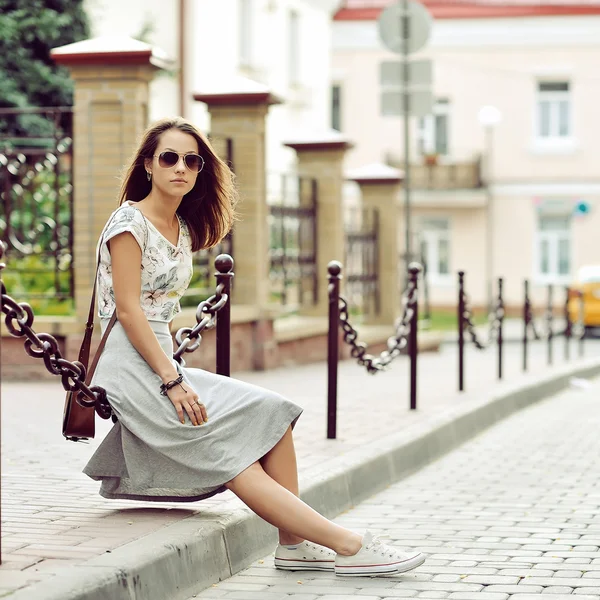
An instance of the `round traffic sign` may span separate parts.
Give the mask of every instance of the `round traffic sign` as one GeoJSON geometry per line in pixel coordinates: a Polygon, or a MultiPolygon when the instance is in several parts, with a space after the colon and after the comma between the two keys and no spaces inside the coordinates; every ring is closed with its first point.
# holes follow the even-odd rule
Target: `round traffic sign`
{"type": "Polygon", "coordinates": [[[408,53],[416,52],[424,47],[428,40],[430,34],[432,19],[430,14],[420,2],[400,0],[398,3],[390,5],[381,14],[378,20],[378,28],[381,41],[390,51],[400,54],[404,53],[404,35],[403,20],[404,15],[408,14],[408,53]],[[407,11],[403,10],[406,4],[407,11]]]}

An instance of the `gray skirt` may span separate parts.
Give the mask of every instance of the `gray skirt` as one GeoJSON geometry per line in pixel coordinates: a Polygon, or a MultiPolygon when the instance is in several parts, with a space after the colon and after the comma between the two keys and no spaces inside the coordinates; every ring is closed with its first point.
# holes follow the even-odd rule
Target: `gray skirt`
{"type": "MultiPolygon", "coordinates": [[[[111,406],[118,420],[102,442],[82,472],[101,483],[100,494],[106,498],[158,501],[194,501],[207,498],[225,490],[224,485],[266,454],[275,446],[290,426],[294,426],[302,411],[300,407],[274,392],[231,378],[221,376],[199,369],[176,366],[186,382],[195,390],[206,407],[209,421],[201,426],[193,426],[188,416],[182,425],[171,401],[160,393],[161,380],[132,345],[118,321],[109,335],[92,383],[105,388],[111,406]]],[[[148,321],[164,350],[170,357],[173,352],[173,343],[167,322],[148,321]]],[[[102,321],[102,330],[108,322],[102,321]]]]}

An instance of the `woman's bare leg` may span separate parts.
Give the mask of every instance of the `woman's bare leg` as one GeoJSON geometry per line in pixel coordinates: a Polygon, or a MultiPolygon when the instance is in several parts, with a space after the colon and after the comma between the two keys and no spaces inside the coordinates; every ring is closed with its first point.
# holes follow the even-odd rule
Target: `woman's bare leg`
{"type": "Polygon", "coordinates": [[[327,547],[342,555],[353,555],[361,548],[362,542],[361,536],[333,523],[315,511],[296,496],[273,479],[266,473],[260,463],[256,462],[225,485],[259,516],[271,524],[289,534],[327,547]]]}
{"type": "MultiPolygon", "coordinates": [[[[291,427],[289,427],[285,434],[275,446],[259,461],[265,472],[274,480],[297,497],[299,492],[296,456],[293,440],[291,427]]],[[[279,529],[279,542],[283,545],[293,545],[302,542],[303,538],[295,536],[284,530],[279,529]]]]}

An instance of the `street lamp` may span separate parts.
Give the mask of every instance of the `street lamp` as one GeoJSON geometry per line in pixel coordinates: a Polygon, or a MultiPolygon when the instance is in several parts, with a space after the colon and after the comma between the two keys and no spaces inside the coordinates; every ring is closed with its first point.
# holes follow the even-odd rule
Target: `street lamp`
{"type": "Polygon", "coordinates": [[[500,110],[496,107],[491,105],[487,105],[480,108],[478,115],[478,121],[483,128],[485,137],[484,154],[484,179],[486,191],[486,269],[487,301],[488,311],[492,311],[493,301],[493,251],[494,247],[493,230],[493,197],[491,185],[492,173],[493,129],[501,122],[502,116],[500,110]]]}

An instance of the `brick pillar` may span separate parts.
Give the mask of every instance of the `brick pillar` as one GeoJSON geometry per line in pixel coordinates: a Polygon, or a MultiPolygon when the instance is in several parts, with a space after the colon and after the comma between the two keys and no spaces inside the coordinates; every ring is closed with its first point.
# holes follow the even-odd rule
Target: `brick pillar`
{"type": "Polygon", "coordinates": [[[313,316],[328,316],[327,265],[331,260],[338,260],[343,262],[345,253],[345,238],[342,207],[343,199],[343,163],[346,152],[352,146],[347,139],[338,133],[333,131],[322,136],[295,141],[289,141],[284,144],[295,150],[298,158],[297,169],[300,176],[314,178],[318,181],[317,234],[317,262],[319,291],[317,304],[303,307],[302,314],[313,316]]]}
{"type": "Polygon", "coordinates": [[[379,267],[378,280],[380,300],[380,311],[378,315],[368,315],[365,319],[365,324],[378,325],[393,325],[395,321],[401,314],[400,297],[400,286],[398,262],[399,253],[398,240],[398,213],[397,204],[403,176],[401,171],[382,164],[374,164],[355,170],[346,178],[360,185],[363,207],[368,208],[378,209],[379,217],[378,248],[378,263],[379,267]]]}
{"type": "Polygon", "coordinates": [[[97,240],[108,217],[118,205],[119,177],[138,143],[141,134],[148,125],[149,84],[157,70],[166,64],[150,45],[128,38],[96,38],[52,49],[51,56],[55,62],[68,67],[75,85],[73,130],[74,190],[74,237],[75,301],[77,320],[82,329],[86,321],[95,270],[97,240]]]}
{"type": "Polygon", "coordinates": [[[228,89],[209,93],[194,94],[194,100],[207,104],[211,119],[210,135],[232,139],[234,169],[240,198],[238,208],[239,218],[234,227],[235,288],[233,294],[234,304],[245,304],[264,308],[267,303],[269,284],[269,253],[268,208],[266,198],[266,143],[265,139],[266,121],[269,105],[281,103],[268,89],[243,78],[238,78],[228,89]]]}

